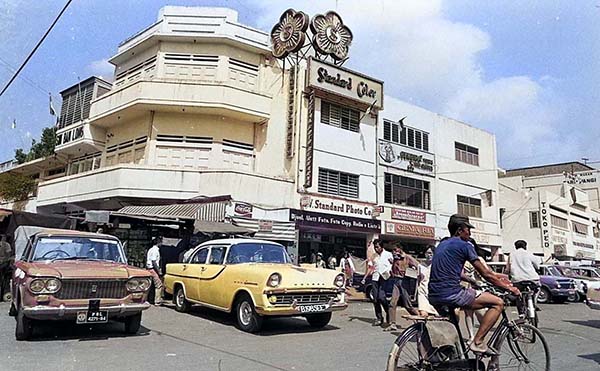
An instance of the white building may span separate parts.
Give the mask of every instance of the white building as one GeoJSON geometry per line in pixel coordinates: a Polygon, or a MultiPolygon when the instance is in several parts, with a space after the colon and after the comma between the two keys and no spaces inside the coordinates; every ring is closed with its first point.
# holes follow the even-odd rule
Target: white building
{"type": "Polygon", "coordinates": [[[385,111],[381,114],[378,135],[379,140],[378,173],[378,202],[382,207],[382,234],[384,239],[399,242],[407,249],[416,253],[422,253],[427,245],[434,245],[448,234],[447,225],[450,216],[455,213],[467,214],[476,228],[472,232],[473,238],[494,255],[502,244],[499,225],[496,144],[494,135],[466,124],[400,101],[388,99],[385,111]]]}
{"type": "Polygon", "coordinates": [[[500,202],[502,214],[502,230],[504,241],[505,253],[514,249],[513,242],[519,239],[527,240],[530,251],[547,259],[553,257],[562,260],[585,260],[589,261],[600,260],[600,234],[599,230],[600,212],[598,206],[600,190],[599,171],[584,164],[575,162],[509,170],[499,179],[500,187],[500,202]]]}

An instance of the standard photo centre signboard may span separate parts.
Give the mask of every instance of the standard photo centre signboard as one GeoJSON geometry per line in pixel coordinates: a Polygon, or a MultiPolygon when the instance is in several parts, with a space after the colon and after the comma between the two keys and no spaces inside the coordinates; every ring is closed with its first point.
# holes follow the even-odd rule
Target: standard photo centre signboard
{"type": "Polygon", "coordinates": [[[378,109],[383,109],[383,83],[353,71],[310,58],[308,59],[308,86],[320,90],[328,92],[370,105],[378,109]]]}
{"type": "Polygon", "coordinates": [[[433,154],[420,151],[404,146],[383,140],[380,140],[378,152],[381,160],[379,164],[425,175],[434,176],[435,174],[435,157],[433,154]]]}

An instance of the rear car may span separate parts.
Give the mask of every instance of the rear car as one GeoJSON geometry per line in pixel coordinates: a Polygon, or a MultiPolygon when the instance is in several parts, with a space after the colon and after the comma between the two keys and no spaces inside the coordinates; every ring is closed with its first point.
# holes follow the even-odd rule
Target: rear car
{"type": "Polygon", "coordinates": [[[75,231],[24,226],[17,229],[15,233],[15,245],[16,257],[11,289],[12,295],[10,314],[16,317],[15,336],[17,340],[25,340],[31,338],[37,320],[58,320],[73,321],[79,324],[94,324],[117,320],[123,322],[127,333],[134,334],[140,329],[142,312],[150,306],[146,301],[147,293],[151,283],[151,275],[147,271],[127,265],[125,255],[120,241],[114,236],[75,231]]]}
{"type": "Polygon", "coordinates": [[[588,286],[588,291],[586,301],[586,303],[591,309],[600,310],[600,282],[597,281],[592,283],[588,286]]]}
{"type": "Polygon", "coordinates": [[[540,276],[540,282],[542,287],[538,297],[538,303],[547,303],[551,302],[556,303],[563,303],[569,300],[574,301],[577,296],[577,289],[575,281],[572,278],[564,277],[559,270],[555,266],[549,265],[547,266],[540,266],[539,270],[540,276]]]}

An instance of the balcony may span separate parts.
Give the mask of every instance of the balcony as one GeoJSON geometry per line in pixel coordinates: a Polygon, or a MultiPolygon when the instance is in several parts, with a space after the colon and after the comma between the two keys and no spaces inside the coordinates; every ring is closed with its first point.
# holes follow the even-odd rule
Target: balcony
{"type": "Polygon", "coordinates": [[[243,121],[254,122],[268,119],[270,115],[271,97],[252,90],[237,86],[230,82],[208,81],[190,81],[159,79],[139,80],[123,88],[107,93],[93,102],[90,115],[90,121],[95,125],[103,127],[110,127],[118,124],[129,117],[136,116],[148,111],[181,112],[224,116],[243,121]]]}
{"type": "Polygon", "coordinates": [[[37,207],[51,209],[67,204],[76,205],[91,205],[95,208],[106,208],[112,200],[138,200],[134,203],[168,200],[180,200],[187,199],[200,195],[214,195],[229,194],[235,199],[241,199],[258,204],[271,204],[284,203],[293,199],[294,189],[293,181],[289,180],[275,179],[271,177],[234,170],[190,170],[127,164],[121,164],[84,173],[41,182],[38,188],[37,207]]]}
{"type": "Polygon", "coordinates": [[[92,127],[86,120],[75,125],[68,126],[57,131],[57,143],[55,150],[57,153],[76,156],[101,151],[105,148],[105,143],[106,133],[104,129],[97,127],[92,127]]]}

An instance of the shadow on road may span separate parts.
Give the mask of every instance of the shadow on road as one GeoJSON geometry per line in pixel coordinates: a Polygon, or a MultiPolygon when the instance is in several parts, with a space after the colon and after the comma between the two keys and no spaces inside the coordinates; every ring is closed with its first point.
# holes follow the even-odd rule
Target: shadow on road
{"type": "Polygon", "coordinates": [[[348,321],[352,321],[356,320],[370,324],[373,324],[375,321],[375,319],[371,317],[350,316],[348,316],[348,317],[348,321]]]}
{"type": "Polygon", "coordinates": [[[41,322],[36,322],[33,335],[31,341],[37,342],[50,341],[60,341],[77,339],[80,341],[91,341],[106,340],[110,338],[136,337],[150,335],[150,330],[142,325],[137,334],[134,335],[125,333],[123,324],[119,322],[110,322],[106,324],[88,325],[78,325],[73,322],[55,321],[45,321],[41,322]]]}
{"type": "MultiPolygon", "coordinates": [[[[329,325],[319,329],[311,327],[306,320],[302,318],[292,317],[280,318],[265,318],[262,330],[253,335],[264,336],[268,336],[298,333],[310,333],[314,332],[338,330],[339,328],[333,325],[329,325]]],[[[200,306],[193,306],[187,314],[224,325],[235,327],[235,320],[231,314],[200,306]]],[[[175,311],[175,307],[171,305],[162,305],[165,307],[175,311]]]]}
{"type": "Polygon", "coordinates": [[[565,322],[567,322],[579,325],[586,326],[598,329],[600,329],[600,320],[590,320],[586,321],[576,320],[569,320],[565,322]]]}
{"type": "Polygon", "coordinates": [[[578,355],[578,357],[594,361],[600,365],[600,353],[596,353],[594,354],[582,355],[578,355]]]}

